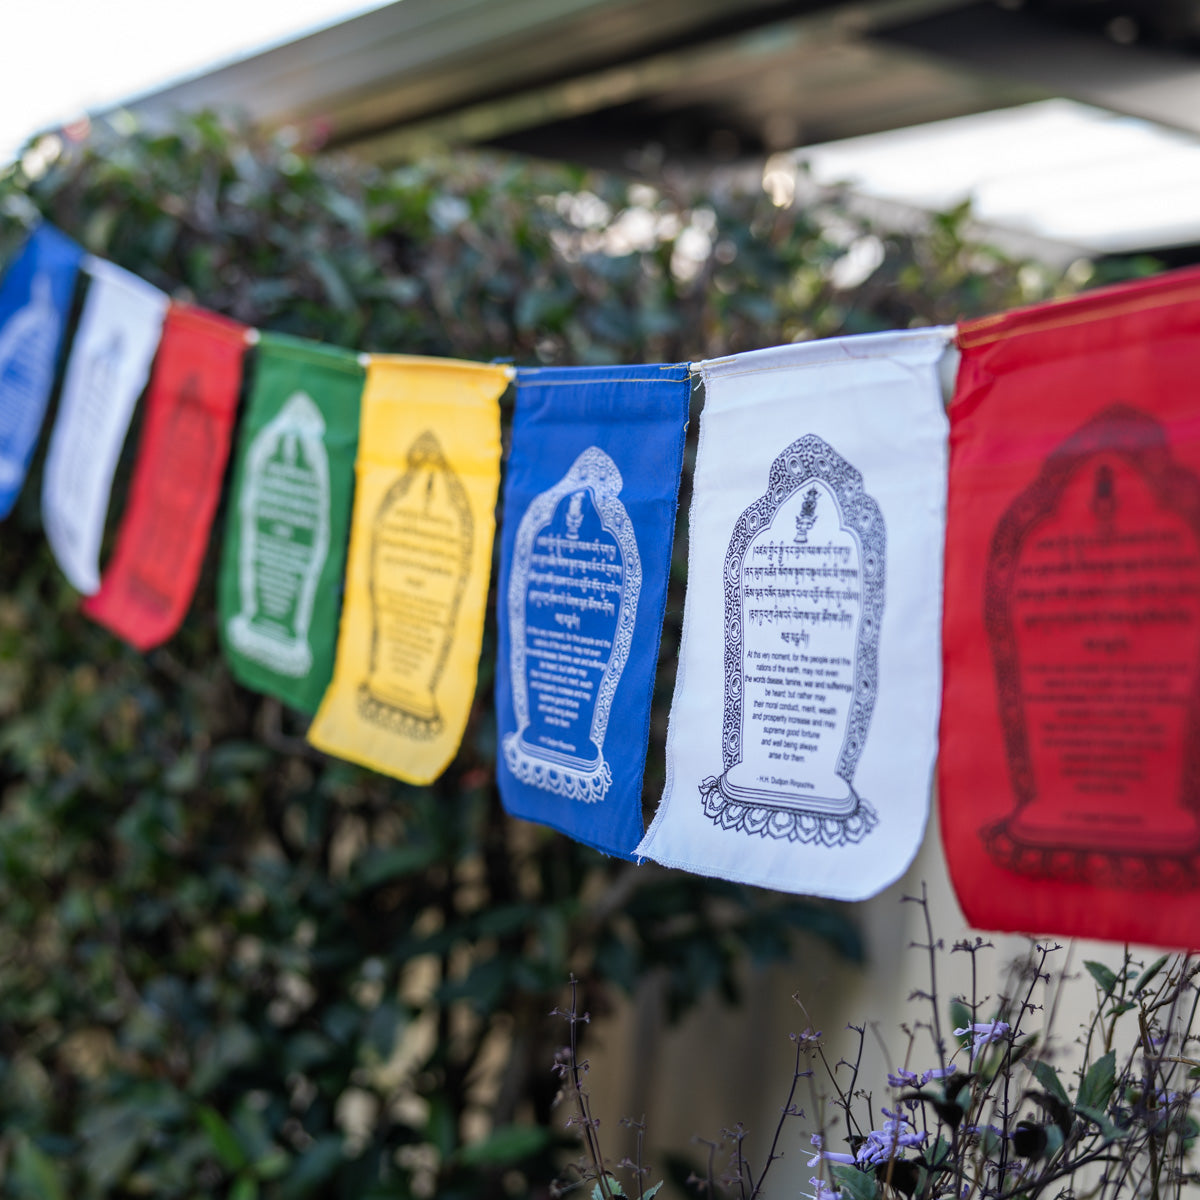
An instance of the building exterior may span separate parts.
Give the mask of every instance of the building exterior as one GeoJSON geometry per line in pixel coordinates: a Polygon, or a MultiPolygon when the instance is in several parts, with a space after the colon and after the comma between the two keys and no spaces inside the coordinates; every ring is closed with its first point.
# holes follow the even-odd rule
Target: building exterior
{"type": "Polygon", "coordinates": [[[138,98],[130,106],[150,120],[178,109],[233,108],[266,125],[295,124],[315,139],[387,160],[416,153],[432,144],[500,144],[542,155],[623,165],[643,161],[648,147],[664,158],[696,162],[746,157],[1059,96],[1155,121],[1175,129],[1200,133],[1200,8],[1180,0],[1144,0],[1136,5],[1088,0],[675,0],[398,0],[366,14],[138,98]]]}

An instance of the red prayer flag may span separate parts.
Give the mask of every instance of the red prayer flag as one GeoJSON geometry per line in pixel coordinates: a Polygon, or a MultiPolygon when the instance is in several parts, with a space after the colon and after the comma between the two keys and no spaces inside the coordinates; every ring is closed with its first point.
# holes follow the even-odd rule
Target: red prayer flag
{"type": "Polygon", "coordinates": [[[951,419],[944,615],[944,685],[939,780],[943,836],[952,878],[967,918],[980,928],[1200,947],[1200,388],[1200,271],[1189,270],[962,325],[958,337],[963,354],[951,419]]]}
{"type": "Polygon", "coordinates": [[[119,530],[113,557],[98,592],[83,603],[85,612],[142,651],[160,644],[173,634],[184,618],[196,586],[221,488],[241,384],[246,328],[238,323],[190,306],[171,304],[146,399],[146,415],[130,485],[128,505],[119,530]]]}

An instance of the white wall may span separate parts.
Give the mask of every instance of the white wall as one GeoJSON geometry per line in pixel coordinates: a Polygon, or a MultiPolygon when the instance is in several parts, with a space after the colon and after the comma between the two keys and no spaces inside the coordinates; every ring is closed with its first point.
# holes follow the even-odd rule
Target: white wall
{"type": "MultiPolygon", "coordinates": [[[[887,1103],[887,1071],[903,1063],[907,1040],[899,1025],[929,1021],[929,1004],[908,998],[914,990],[928,990],[928,958],[908,945],[924,939],[920,908],[900,901],[926,885],[936,933],[948,948],[958,939],[973,938],[949,884],[935,816],[916,861],[902,880],[871,901],[845,907],[862,928],[868,957],[864,969],[847,966],[822,944],[808,941],[789,966],[747,971],[743,1006],[731,1010],[710,999],[674,1030],[664,1027],[654,986],[596,1028],[589,1048],[591,1093],[606,1154],[616,1161],[631,1150],[630,1133],[618,1125],[621,1116],[647,1116],[649,1161],[657,1164],[664,1148],[702,1158],[704,1147],[690,1144],[693,1135],[719,1139],[721,1129],[740,1121],[750,1130],[746,1154],[760,1170],[791,1081],[794,1050],[788,1034],[804,1030],[806,1018],[790,997],[796,992],[826,1037],[830,1063],[857,1047],[857,1037],[846,1030],[847,1022],[873,1022],[889,1050],[887,1057],[869,1031],[859,1085],[874,1092],[876,1116],[880,1101],[887,1103]]],[[[1051,1042],[1066,1063],[1077,1035],[1095,1004],[1095,990],[1081,963],[1094,957],[1117,968],[1123,955],[1121,946],[1067,942],[1051,961],[1074,977],[1056,1006],[1051,1042]]],[[[797,1097],[807,1119],[790,1121],[780,1142],[786,1156],[772,1168],[767,1196],[791,1198],[809,1192],[809,1134],[817,1125],[807,1084],[797,1097]]],[[[1027,938],[988,935],[995,948],[980,954],[979,994],[995,996],[1006,966],[1025,952],[1027,938]]],[[[950,953],[938,956],[938,984],[945,1037],[949,1038],[948,999],[970,991],[970,956],[950,953]]],[[[935,1065],[929,1035],[921,1031],[910,1069],[935,1065]]],[[[980,1020],[992,1013],[983,1005],[980,1020]]]]}

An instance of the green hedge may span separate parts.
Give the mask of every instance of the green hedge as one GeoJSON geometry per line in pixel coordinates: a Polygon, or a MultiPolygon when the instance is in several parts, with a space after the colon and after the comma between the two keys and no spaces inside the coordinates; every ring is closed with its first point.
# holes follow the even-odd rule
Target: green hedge
{"type": "MultiPolygon", "coordinates": [[[[715,989],[733,1000],[738,963],[784,958],[814,935],[855,957],[859,944],[848,910],[613,861],[502,814],[494,782],[493,626],[486,636],[476,704],[461,754],[435,787],[411,788],[311,752],[296,716],[230,682],[214,638],[212,554],[184,630],[165,647],[143,657],[88,622],[51,562],[38,524],[36,467],[16,513],[0,530],[0,1155],[6,1195],[33,1197],[354,1197],[545,1195],[564,1153],[550,1065],[562,1031],[548,1016],[573,970],[594,1013],[652,972],[663,975],[672,1017],[715,989]]],[[[681,360],[807,337],[953,319],[1045,293],[1048,275],[963,241],[963,212],[939,220],[921,237],[876,237],[831,197],[804,211],[733,191],[696,195],[512,160],[470,157],[389,171],[312,157],[286,139],[257,140],[205,116],[163,134],[102,132],[53,160],[49,142],[0,177],[0,248],[7,254],[39,211],[96,251],[173,292],[253,324],[366,350],[562,363],[681,360]],[[854,242],[882,262],[851,288],[845,251],[854,242]]],[[[648,812],[661,788],[662,744],[682,607],[682,578],[673,580],[646,778],[648,812]]]]}

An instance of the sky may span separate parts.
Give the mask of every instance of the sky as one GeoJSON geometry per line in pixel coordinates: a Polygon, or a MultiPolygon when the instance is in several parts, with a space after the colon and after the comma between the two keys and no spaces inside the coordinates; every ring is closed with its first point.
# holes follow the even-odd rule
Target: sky
{"type": "Polygon", "coordinates": [[[10,160],[29,136],[168,82],[380,6],[390,0],[205,0],[198,4],[182,5],[163,0],[9,0],[5,5],[6,65],[0,76],[0,159],[10,160]]]}

